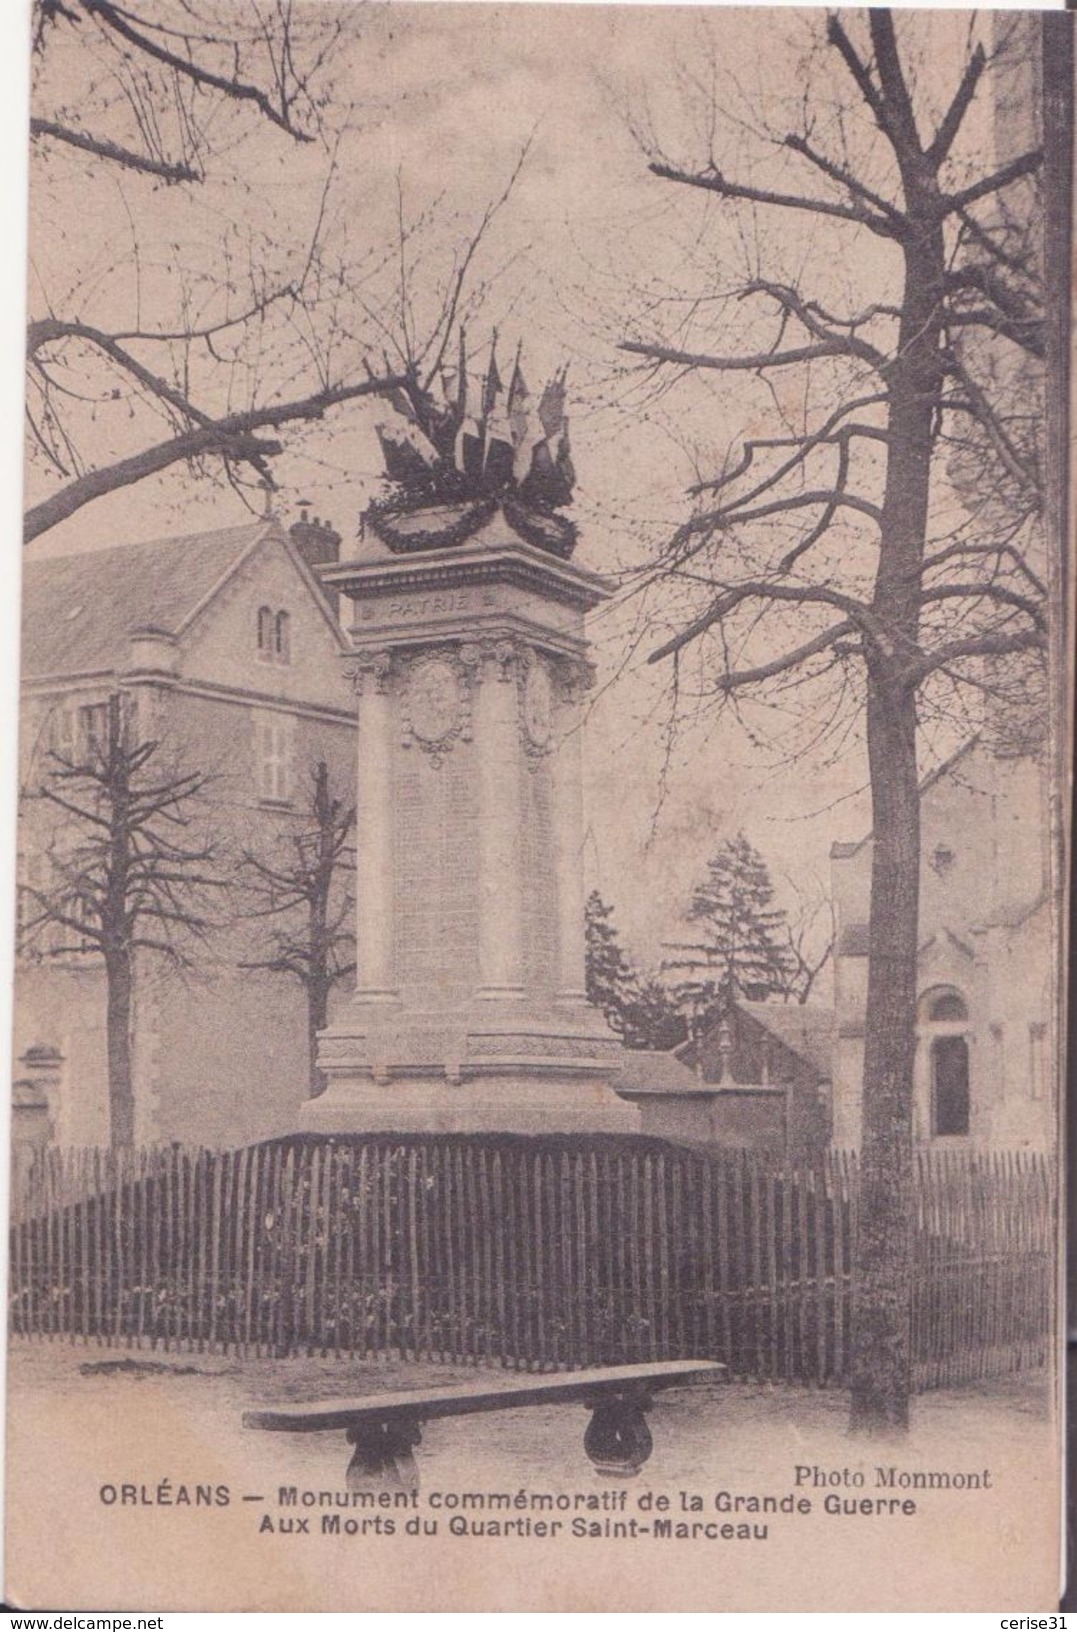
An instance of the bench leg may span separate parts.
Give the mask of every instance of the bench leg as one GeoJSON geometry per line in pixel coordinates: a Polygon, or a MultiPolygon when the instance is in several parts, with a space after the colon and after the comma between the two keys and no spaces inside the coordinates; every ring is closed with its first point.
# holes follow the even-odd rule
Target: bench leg
{"type": "Polygon", "coordinates": [[[584,1439],[585,1452],[601,1475],[625,1478],[637,1475],[651,1454],[653,1443],[645,1413],[645,1405],[637,1401],[614,1400],[596,1403],[584,1439]]]}
{"type": "Polygon", "coordinates": [[[415,1491],[419,1488],[418,1469],[411,1449],[421,1441],[421,1429],[417,1423],[390,1421],[356,1425],[347,1431],[347,1441],[355,1448],[345,1476],[348,1490],[361,1490],[394,1488],[415,1491]]]}

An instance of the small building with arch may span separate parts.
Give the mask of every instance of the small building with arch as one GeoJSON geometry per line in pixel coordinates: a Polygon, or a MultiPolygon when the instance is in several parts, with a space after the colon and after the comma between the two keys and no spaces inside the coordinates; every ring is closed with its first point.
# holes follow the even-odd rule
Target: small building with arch
{"type": "MultiPolygon", "coordinates": [[[[920,918],[914,1132],[920,1146],[936,1148],[1050,1148],[1057,1134],[1057,1111],[1051,1061],[1057,1058],[1056,953],[1049,887],[1049,824],[1044,756],[1036,744],[985,729],[922,783],[920,918]]],[[[831,853],[835,924],[834,993],[833,1144],[857,1148],[861,1141],[861,1102],[867,993],[868,916],[872,840],[870,834],[858,842],[834,844],[831,853]]]]}

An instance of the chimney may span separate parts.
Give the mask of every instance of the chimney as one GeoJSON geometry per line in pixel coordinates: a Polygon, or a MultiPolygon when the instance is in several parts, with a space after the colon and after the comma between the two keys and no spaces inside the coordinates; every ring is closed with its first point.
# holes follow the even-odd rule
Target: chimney
{"type": "Polygon", "coordinates": [[[316,516],[311,519],[309,515],[310,501],[299,500],[300,519],[289,528],[290,537],[309,567],[316,572],[317,566],[338,562],[341,537],[328,522],[316,516]]]}
{"type": "MultiPolygon", "coordinates": [[[[329,523],[316,516],[310,517],[311,502],[307,500],[299,500],[300,519],[293,523],[289,530],[291,540],[316,578],[320,579],[318,567],[338,562],[341,542],[341,536],[329,523]]],[[[327,588],[324,592],[339,622],[341,599],[338,593],[327,588]]]]}

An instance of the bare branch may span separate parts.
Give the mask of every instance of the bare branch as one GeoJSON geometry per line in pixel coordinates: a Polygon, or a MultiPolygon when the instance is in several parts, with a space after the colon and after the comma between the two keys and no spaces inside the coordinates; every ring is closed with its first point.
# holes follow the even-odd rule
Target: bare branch
{"type": "Polygon", "coordinates": [[[991,174],[957,193],[941,195],[938,208],[940,214],[961,213],[972,203],[1002,190],[1016,181],[1035,172],[1041,167],[1043,159],[1043,148],[1036,148],[1025,153],[991,174]]]}
{"type": "Polygon", "coordinates": [[[845,612],[852,624],[862,631],[877,637],[882,633],[869,607],[852,597],[820,585],[793,586],[766,581],[754,581],[736,585],[724,591],[706,612],[648,657],[648,662],[653,663],[678,652],[708,629],[720,622],[745,601],[756,599],[765,602],[784,602],[802,605],[828,605],[845,612]]]}
{"type": "MultiPolygon", "coordinates": [[[[827,325],[826,316],[816,302],[804,301],[792,287],[756,278],[746,286],[742,297],[760,292],[770,296],[786,311],[794,315],[815,338],[822,343],[835,346],[840,354],[846,354],[868,363],[881,373],[885,373],[889,361],[878,349],[852,333],[844,335],[836,334],[827,325]]],[[[865,319],[852,319],[846,326],[852,329],[865,319]]]]}
{"type": "Polygon", "coordinates": [[[32,117],[30,121],[31,138],[46,138],[60,142],[90,154],[138,172],[154,176],[170,184],[199,182],[202,174],[186,163],[168,161],[137,153],[105,138],[100,138],[41,117],[32,117]]]}
{"type": "MultiPolygon", "coordinates": [[[[701,532],[717,528],[725,529],[763,519],[773,515],[789,513],[822,504],[831,519],[838,508],[845,508],[866,516],[881,527],[882,513],[877,505],[856,495],[845,492],[839,487],[798,492],[752,508],[741,508],[748,500],[736,500],[722,508],[693,516],[678,529],[673,542],[679,543],[701,532]]],[[[784,560],[782,570],[789,570],[784,560]]]]}
{"type": "MultiPolygon", "coordinates": [[[[799,667],[813,656],[831,648],[845,636],[854,631],[855,626],[849,620],[833,626],[799,647],[757,667],[720,676],[715,683],[719,690],[726,693],[757,684],[799,667]]],[[[677,647],[670,642],[668,646],[656,652],[647,660],[653,663],[677,647]]]]}
{"type": "Polygon", "coordinates": [[[135,25],[142,21],[106,0],[79,0],[86,12],[113,31],[130,45],[200,88],[216,90],[233,101],[251,103],[271,123],[299,142],[310,142],[314,137],[296,126],[290,116],[289,98],[283,88],[279,107],[275,106],[261,88],[240,78],[237,70],[230,78],[171,50],[135,25]]]}
{"type": "MultiPolygon", "coordinates": [[[[749,439],[744,444],[741,458],[736,466],[718,478],[693,484],[687,491],[694,497],[706,492],[716,492],[738,480],[750,468],[757,450],[792,448],[797,450],[795,456],[772,473],[744,498],[747,502],[767,490],[804,460],[813,448],[836,441],[835,429],[848,414],[886,401],[886,393],[876,393],[841,404],[816,431],[797,436],[749,439]]],[[[882,428],[858,423],[844,429],[851,436],[861,436],[886,442],[889,434],[882,428]]]]}
{"type": "Polygon", "coordinates": [[[853,78],[864,100],[873,113],[879,127],[886,135],[891,136],[890,117],[885,103],[867,67],[861,60],[843,26],[835,13],[829,13],[827,20],[827,38],[829,43],[837,49],[853,78]]]}
{"type": "Polygon", "coordinates": [[[1046,636],[1047,622],[1041,605],[1003,585],[985,581],[968,584],[954,583],[929,587],[921,590],[921,603],[925,604],[950,599],[989,599],[1014,608],[1025,613],[1038,631],[1046,636]]]}
{"type": "Polygon", "coordinates": [[[649,170],[659,178],[712,192],[725,199],[743,201],[823,215],[865,227],[881,236],[895,239],[897,230],[888,217],[874,214],[860,206],[840,204],[827,200],[782,193],[733,182],[714,169],[696,173],[686,172],[659,161],[652,161],[649,170]]]}
{"type": "Polygon", "coordinates": [[[1025,628],[1011,632],[997,631],[969,636],[923,656],[910,669],[911,681],[917,685],[930,674],[944,668],[961,658],[1011,655],[1024,651],[1045,650],[1046,638],[1042,632],[1025,628]]]}
{"type": "Polygon", "coordinates": [[[926,152],[929,163],[937,170],[947,158],[971,103],[986,65],[986,57],[982,44],[978,44],[966,65],[956,94],[941,122],[935,137],[926,152]]]}
{"type": "Polygon", "coordinates": [[[813,148],[804,137],[792,134],[785,137],[784,145],[804,157],[828,176],[864,202],[870,204],[894,224],[895,236],[900,236],[908,224],[900,210],[864,183],[845,167],[837,164],[813,148]]]}
{"type": "Polygon", "coordinates": [[[133,484],[180,461],[208,453],[252,464],[262,476],[266,475],[264,461],[282,451],[280,442],[256,438],[252,433],[264,427],[276,428],[289,423],[320,420],[330,408],[367,396],[380,394],[407,383],[403,376],[387,376],[345,386],[330,387],[305,398],[224,416],[107,466],[92,469],[28,511],[23,536],[27,543],[103,494],[133,484]]]}
{"type": "Polygon", "coordinates": [[[828,357],[858,355],[843,338],[810,346],[791,348],[781,351],[763,352],[741,357],[723,357],[689,352],[652,343],[626,341],[619,344],[618,349],[623,352],[644,357],[651,361],[725,372],[764,372],[771,368],[792,366],[828,357]]]}

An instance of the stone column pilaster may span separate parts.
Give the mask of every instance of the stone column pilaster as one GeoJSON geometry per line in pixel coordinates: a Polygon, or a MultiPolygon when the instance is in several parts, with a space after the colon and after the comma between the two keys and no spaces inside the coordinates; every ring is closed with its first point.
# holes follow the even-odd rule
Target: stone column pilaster
{"type": "Polygon", "coordinates": [[[389,686],[392,663],[389,653],[381,652],[349,662],[347,672],[353,677],[358,699],[358,733],[356,810],[357,891],[356,912],[357,959],[356,999],[364,1003],[385,1003],[397,1000],[393,971],[393,867],[392,820],[393,716],[389,686]]]}
{"type": "Polygon", "coordinates": [[[523,998],[523,941],[520,848],[522,750],[520,734],[518,691],[519,656],[513,643],[500,640],[485,652],[477,674],[473,721],[479,788],[479,998],[487,1001],[516,1000],[523,998]]]}
{"type": "Polygon", "coordinates": [[[575,1004],[586,1002],[585,948],[585,912],[583,858],[583,819],[582,699],[590,680],[590,673],[582,663],[565,669],[561,675],[560,700],[557,712],[558,741],[551,758],[552,816],[556,877],[558,968],[557,973],[557,1001],[575,1004]]]}

